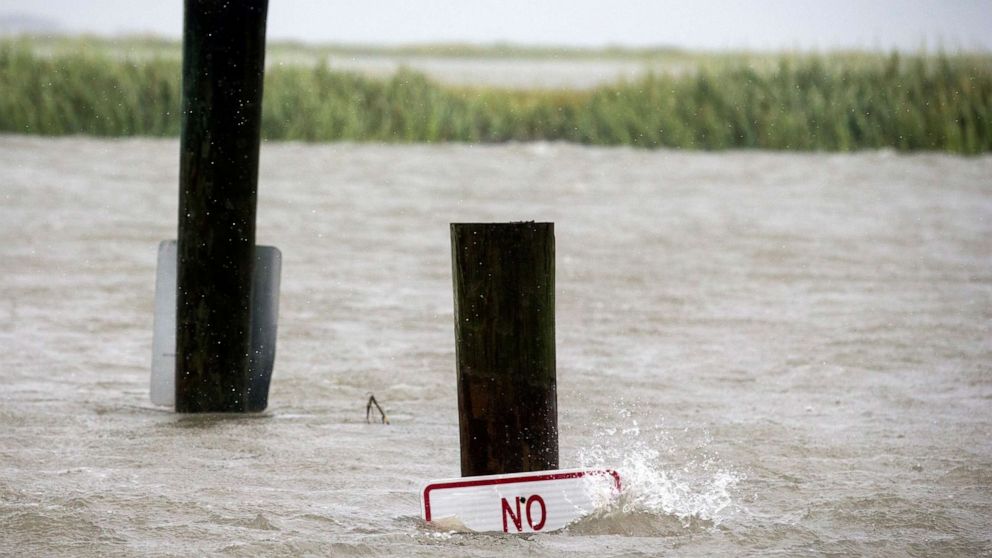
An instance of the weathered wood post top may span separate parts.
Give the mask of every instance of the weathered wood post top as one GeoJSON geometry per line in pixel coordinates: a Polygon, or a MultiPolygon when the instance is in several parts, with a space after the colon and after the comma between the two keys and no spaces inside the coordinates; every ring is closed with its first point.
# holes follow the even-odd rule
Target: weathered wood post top
{"type": "Polygon", "coordinates": [[[182,114],[176,315],[176,412],[252,412],[248,398],[251,320],[252,281],[255,252],[255,225],[267,0],[185,0],[183,45],[182,114]]]}
{"type": "Polygon", "coordinates": [[[517,222],[513,223],[452,223],[451,228],[455,327],[462,476],[471,476],[557,469],[559,462],[556,389],[554,223],[517,222]]]}

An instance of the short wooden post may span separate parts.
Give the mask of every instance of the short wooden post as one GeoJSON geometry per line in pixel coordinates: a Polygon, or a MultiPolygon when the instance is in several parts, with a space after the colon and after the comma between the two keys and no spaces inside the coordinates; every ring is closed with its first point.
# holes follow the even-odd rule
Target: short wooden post
{"type": "Polygon", "coordinates": [[[469,476],[557,469],[559,460],[556,393],[554,223],[451,223],[455,315],[455,326],[462,475],[469,476]]]}
{"type": "Polygon", "coordinates": [[[250,409],[247,394],[250,351],[251,294],[254,259],[256,205],[267,0],[186,0],[183,46],[182,115],[178,252],[176,342],[176,412],[244,412],[250,409]]]}

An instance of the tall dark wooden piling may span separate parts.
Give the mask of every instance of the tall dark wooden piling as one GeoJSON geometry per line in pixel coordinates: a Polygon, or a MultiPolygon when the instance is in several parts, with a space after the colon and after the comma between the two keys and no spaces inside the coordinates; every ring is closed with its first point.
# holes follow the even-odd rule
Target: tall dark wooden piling
{"type": "Polygon", "coordinates": [[[557,469],[559,461],[556,391],[554,223],[456,223],[451,225],[455,311],[455,324],[462,476],[469,476],[557,469]]]}
{"type": "Polygon", "coordinates": [[[267,0],[186,0],[183,43],[182,112],[178,253],[176,341],[176,412],[243,412],[249,410],[247,394],[250,347],[251,294],[254,259],[256,205],[267,0]]]}

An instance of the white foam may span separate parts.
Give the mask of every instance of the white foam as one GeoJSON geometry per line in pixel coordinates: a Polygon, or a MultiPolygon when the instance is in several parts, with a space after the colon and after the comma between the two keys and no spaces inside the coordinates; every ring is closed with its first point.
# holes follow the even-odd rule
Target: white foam
{"type": "MultiPolygon", "coordinates": [[[[620,474],[623,485],[621,498],[610,506],[606,513],[646,513],[678,517],[685,525],[694,520],[702,520],[718,524],[740,509],[734,498],[734,489],[744,477],[711,454],[680,463],[666,460],[663,455],[664,445],[671,442],[665,431],[659,428],[643,429],[627,409],[620,409],[618,419],[619,427],[604,427],[594,445],[579,450],[579,461],[582,467],[614,467],[620,474]]],[[[602,494],[601,499],[605,506],[610,502],[608,494],[602,494]]]]}

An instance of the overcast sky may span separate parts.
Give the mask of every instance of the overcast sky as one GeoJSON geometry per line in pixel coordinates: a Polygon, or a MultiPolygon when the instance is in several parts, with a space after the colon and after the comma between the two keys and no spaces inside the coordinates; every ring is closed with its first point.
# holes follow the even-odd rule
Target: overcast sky
{"type": "MultiPolygon", "coordinates": [[[[698,49],[748,48],[753,49],[803,48],[807,49],[867,48],[917,50],[925,46],[929,48],[992,50],[992,0],[772,0],[714,1],[621,0],[603,1],[581,0],[372,0],[347,2],[328,0],[270,0],[268,32],[270,39],[295,39],[312,42],[376,43],[383,44],[438,42],[504,42],[584,46],[623,45],[631,46],[664,45],[698,49]]],[[[182,0],[0,0],[0,21],[24,20],[26,15],[56,22],[63,31],[104,34],[149,33],[179,38],[182,25],[182,0]]]]}

